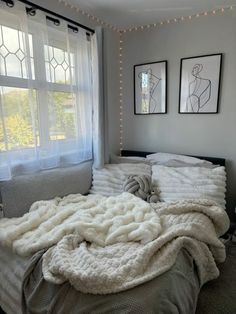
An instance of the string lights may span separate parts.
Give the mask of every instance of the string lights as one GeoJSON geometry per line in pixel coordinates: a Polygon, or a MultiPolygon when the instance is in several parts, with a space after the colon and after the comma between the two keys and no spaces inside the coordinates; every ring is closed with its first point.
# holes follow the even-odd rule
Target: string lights
{"type": "Polygon", "coordinates": [[[77,6],[70,4],[69,1],[65,0],[58,0],[58,2],[64,4],[64,6],[74,10],[79,13],[80,13],[85,16],[89,19],[93,21],[114,31],[119,32],[119,29],[113,25],[106,22],[105,22],[99,18],[90,13],[86,12],[86,11],[81,9],[77,6]]]}
{"type": "Polygon", "coordinates": [[[194,19],[198,19],[202,16],[203,17],[210,16],[214,16],[217,14],[223,14],[229,11],[234,10],[235,5],[230,5],[232,6],[218,8],[211,11],[207,11],[187,16],[183,16],[178,18],[168,19],[158,22],[150,24],[138,26],[134,26],[122,29],[120,29],[109,23],[105,22],[99,18],[81,9],[77,6],[70,4],[68,0],[58,0],[58,2],[62,3],[66,6],[85,16],[89,19],[96,23],[113,31],[118,32],[119,36],[119,54],[118,58],[119,62],[119,119],[120,139],[119,145],[120,147],[120,151],[124,150],[123,149],[123,52],[124,34],[128,32],[149,30],[154,28],[156,29],[162,26],[190,21],[194,19]]]}
{"type": "Polygon", "coordinates": [[[169,19],[155,23],[138,26],[129,27],[129,28],[120,29],[109,23],[105,22],[99,18],[90,13],[86,12],[86,11],[79,8],[78,6],[70,4],[68,0],[58,0],[58,2],[62,3],[67,7],[68,7],[85,16],[89,19],[93,21],[118,33],[123,32],[123,33],[142,30],[140,31],[142,31],[146,29],[154,28],[168,24],[182,22],[187,20],[191,20],[195,18],[199,18],[201,16],[205,16],[212,15],[221,14],[234,9],[235,5],[233,5],[212,10],[213,11],[207,11],[199,13],[185,17],[184,16],[177,18],[169,19]]]}
{"type": "Polygon", "coordinates": [[[222,7],[218,9],[215,9],[211,11],[207,11],[199,13],[185,17],[184,16],[177,18],[169,19],[155,23],[138,26],[129,27],[129,28],[120,29],[109,23],[105,22],[99,18],[81,9],[77,6],[70,4],[68,0],[58,0],[58,2],[63,3],[65,6],[75,10],[76,12],[80,13],[85,16],[89,19],[101,25],[119,33],[119,32],[123,32],[123,33],[141,30],[142,31],[146,29],[155,28],[164,25],[174,23],[182,22],[186,20],[191,20],[195,18],[199,18],[201,16],[215,15],[218,13],[223,13],[227,11],[232,10],[234,9],[234,5],[233,5],[226,7],[222,7]]]}
{"type": "Polygon", "coordinates": [[[124,41],[123,37],[123,33],[121,30],[119,33],[119,121],[120,139],[119,145],[120,149],[120,153],[123,149],[123,45],[124,41]]]}
{"type": "Polygon", "coordinates": [[[191,20],[195,18],[199,18],[201,16],[207,16],[212,15],[221,14],[234,9],[234,7],[232,4],[231,6],[219,8],[220,9],[215,9],[211,11],[207,11],[199,13],[185,17],[184,16],[177,18],[169,19],[161,21],[158,23],[146,24],[146,25],[130,27],[125,29],[123,29],[123,31],[125,30],[130,32],[135,31],[141,30],[142,31],[146,29],[154,28],[160,26],[162,26],[168,24],[186,21],[187,20],[191,20]]]}

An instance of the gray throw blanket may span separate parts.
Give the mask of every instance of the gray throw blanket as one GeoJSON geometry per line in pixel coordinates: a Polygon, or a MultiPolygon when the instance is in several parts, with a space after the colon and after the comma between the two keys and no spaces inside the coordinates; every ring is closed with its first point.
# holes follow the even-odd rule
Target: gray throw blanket
{"type": "Polygon", "coordinates": [[[128,192],[142,199],[151,203],[155,203],[158,202],[158,198],[157,191],[152,190],[151,177],[147,175],[130,175],[124,183],[123,188],[125,192],[128,192]]]}
{"type": "Polygon", "coordinates": [[[22,314],[33,314],[37,313],[44,314],[54,313],[61,314],[103,314],[107,313],[118,314],[149,314],[158,313],[158,314],[171,313],[193,314],[195,311],[200,286],[195,263],[189,253],[183,248],[178,255],[176,262],[170,270],[156,278],[143,284],[131,289],[117,293],[104,295],[85,294],[76,290],[67,282],[60,285],[55,285],[44,280],[42,272],[42,256],[44,251],[37,252],[31,259],[24,277],[22,289],[22,314]]]}

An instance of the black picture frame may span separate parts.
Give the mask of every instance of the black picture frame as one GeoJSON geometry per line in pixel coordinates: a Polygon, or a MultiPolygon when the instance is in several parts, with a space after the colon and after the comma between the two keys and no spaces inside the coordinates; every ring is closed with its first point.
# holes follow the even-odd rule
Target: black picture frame
{"type": "Polygon", "coordinates": [[[179,94],[179,104],[178,113],[183,114],[214,114],[219,112],[219,106],[222,72],[222,65],[223,53],[217,53],[184,58],[182,58],[180,62],[180,71],[179,94]]]}
{"type": "Polygon", "coordinates": [[[133,73],[134,95],[134,114],[136,115],[167,114],[167,60],[162,61],[158,61],[152,62],[147,63],[137,64],[133,66],[133,73]]]}

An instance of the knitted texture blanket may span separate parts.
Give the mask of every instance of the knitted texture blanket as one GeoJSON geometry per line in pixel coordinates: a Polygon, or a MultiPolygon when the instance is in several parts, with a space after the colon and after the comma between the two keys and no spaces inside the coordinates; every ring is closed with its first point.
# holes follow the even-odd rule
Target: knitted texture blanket
{"type": "Polygon", "coordinates": [[[147,203],[127,192],[115,197],[109,197],[72,195],[66,198],[43,202],[38,202],[33,205],[30,212],[21,218],[3,219],[0,223],[0,244],[12,247],[18,254],[25,255],[30,254],[40,249],[50,247],[44,255],[43,262],[43,272],[46,280],[58,284],[68,280],[76,289],[86,293],[99,294],[113,293],[131,288],[154,278],[172,267],[180,250],[184,247],[193,257],[197,266],[201,285],[219,275],[216,263],[224,261],[225,257],[224,245],[217,237],[226,231],[229,225],[229,220],[226,212],[212,202],[206,200],[196,201],[182,201],[169,204],[152,204],[153,208],[147,203]]]}
{"type": "Polygon", "coordinates": [[[113,197],[105,197],[97,195],[92,195],[84,196],[80,194],[69,195],[63,198],[58,198],[48,201],[39,201],[34,203],[31,207],[29,213],[19,218],[5,218],[0,220],[0,244],[7,247],[12,248],[14,252],[22,256],[28,256],[42,249],[48,248],[56,244],[66,235],[78,235],[83,240],[102,246],[110,245],[118,242],[137,241],[141,243],[147,243],[156,238],[161,231],[160,219],[153,208],[146,202],[129,193],[124,193],[113,197]]]}

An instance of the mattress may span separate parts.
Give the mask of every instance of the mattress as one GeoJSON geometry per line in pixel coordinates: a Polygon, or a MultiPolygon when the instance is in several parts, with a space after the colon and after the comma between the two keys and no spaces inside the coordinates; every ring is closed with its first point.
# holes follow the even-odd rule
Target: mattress
{"type": "Polygon", "coordinates": [[[1,247],[0,248],[0,305],[4,311],[8,314],[21,314],[21,295],[22,281],[29,259],[30,258],[24,258],[17,255],[13,253],[8,249],[1,247]]]}

